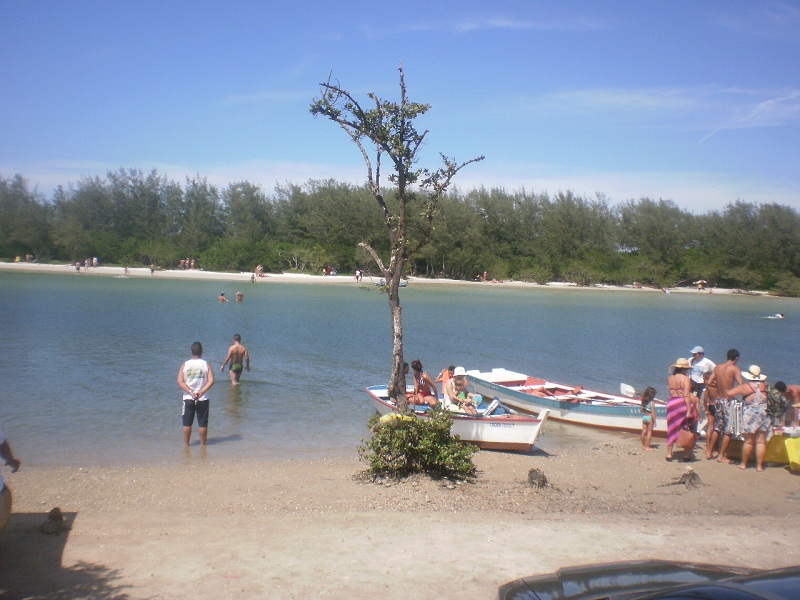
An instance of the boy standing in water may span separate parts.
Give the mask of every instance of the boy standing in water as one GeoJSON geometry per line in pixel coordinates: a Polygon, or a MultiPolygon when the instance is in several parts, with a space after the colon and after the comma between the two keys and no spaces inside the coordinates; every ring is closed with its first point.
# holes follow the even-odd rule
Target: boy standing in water
{"type": "Polygon", "coordinates": [[[188,447],[191,435],[191,430],[196,414],[201,445],[206,445],[210,401],[204,394],[214,385],[214,373],[206,361],[202,359],[203,349],[200,342],[194,342],[191,347],[192,359],[183,363],[179,370],[177,380],[179,387],[184,391],[182,415],[184,445],[188,447]]]}
{"type": "Polygon", "coordinates": [[[220,369],[223,373],[226,364],[230,363],[230,376],[232,385],[239,385],[239,381],[244,367],[243,363],[246,363],[246,370],[250,373],[250,359],[248,351],[241,343],[241,337],[238,333],[233,336],[233,345],[229,348],[228,353],[220,369]]]}

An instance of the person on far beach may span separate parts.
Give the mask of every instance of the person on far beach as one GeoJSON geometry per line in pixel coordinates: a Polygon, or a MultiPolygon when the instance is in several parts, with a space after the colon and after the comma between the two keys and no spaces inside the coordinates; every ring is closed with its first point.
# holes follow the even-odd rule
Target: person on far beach
{"type": "Polygon", "coordinates": [[[220,303],[224,303],[229,302],[227,298],[225,297],[225,293],[221,291],[218,297],[218,302],[220,303]]]}
{"type": "Polygon", "coordinates": [[[239,385],[242,372],[244,368],[250,373],[250,358],[247,348],[241,344],[241,337],[238,333],[233,336],[233,344],[229,348],[225,359],[220,368],[220,371],[223,372],[226,364],[230,364],[229,368],[231,383],[233,385],[239,385]]]}
{"type": "Polygon", "coordinates": [[[641,440],[643,448],[648,451],[653,449],[651,445],[652,432],[656,424],[655,398],[656,392],[655,388],[651,387],[647,387],[642,394],[641,398],[642,426],[641,440]]]}
{"type": "Polygon", "coordinates": [[[155,272],[155,264],[153,263],[151,263],[149,267],[150,269],[151,276],[153,276],[155,272]]]}
{"type": "Polygon", "coordinates": [[[413,371],[414,389],[414,396],[413,403],[417,405],[422,405],[426,404],[431,407],[435,407],[439,405],[438,392],[436,385],[427,372],[423,370],[421,361],[417,359],[411,362],[411,367],[413,371]]]}
{"type": "Polygon", "coordinates": [[[191,349],[192,358],[182,364],[179,370],[177,380],[179,386],[184,392],[182,399],[182,405],[183,440],[185,447],[189,445],[192,427],[196,414],[201,445],[206,445],[210,400],[204,395],[214,384],[214,374],[207,361],[202,359],[203,349],[201,342],[197,341],[192,344],[191,349]]]}

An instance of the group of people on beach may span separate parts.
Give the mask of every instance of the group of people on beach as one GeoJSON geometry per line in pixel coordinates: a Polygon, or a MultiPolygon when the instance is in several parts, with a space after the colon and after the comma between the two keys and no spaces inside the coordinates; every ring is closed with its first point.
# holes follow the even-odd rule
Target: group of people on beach
{"type": "MultiPolygon", "coordinates": [[[[743,439],[740,468],[746,469],[750,458],[755,455],[756,470],[763,471],[767,442],[774,429],[789,426],[797,427],[800,414],[800,385],[788,385],[780,381],[769,387],[767,377],[758,365],[752,365],[744,372],[738,365],[740,354],[736,349],[728,350],[725,363],[716,364],[706,357],[703,347],[697,346],[691,350],[691,359],[679,358],[671,365],[668,380],[666,461],[674,460],[673,450],[676,445],[684,450],[683,461],[694,460],[693,452],[698,436],[698,424],[704,413],[706,420],[706,459],[726,463],[734,462],[727,454],[732,439],[741,435],[743,439]]],[[[642,395],[642,444],[649,451],[652,432],[657,423],[654,400],[656,391],[650,386],[642,395]]]]}
{"type": "MultiPolygon", "coordinates": [[[[179,369],[177,379],[178,386],[183,390],[182,403],[182,417],[184,445],[188,446],[190,441],[192,428],[196,416],[201,445],[207,445],[208,422],[210,402],[206,394],[215,383],[214,372],[208,362],[202,358],[203,354],[203,348],[201,342],[197,341],[191,345],[191,359],[184,362],[179,369]]],[[[250,356],[246,347],[241,344],[241,337],[238,333],[233,336],[233,343],[229,348],[226,356],[220,368],[220,372],[224,372],[226,365],[229,369],[231,384],[235,386],[239,385],[243,370],[250,372],[250,356]]]]}

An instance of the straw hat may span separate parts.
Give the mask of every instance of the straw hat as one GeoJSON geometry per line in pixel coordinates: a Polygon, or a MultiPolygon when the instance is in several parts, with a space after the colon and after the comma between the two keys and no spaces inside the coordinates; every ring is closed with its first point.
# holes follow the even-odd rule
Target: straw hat
{"type": "Polygon", "coordinates": [[[764,381],[768,377],[761,373],[761,368],[757,365],[751,365],[748,371],[743,371],[741,376],[747,379],[753,381],[764,381]]]}
{"type": "Polygon", "coordinates": [[[692,367],[688,360],[685,358],[679,358],[670,367],[673,371],[677,369],[691,369],[692,367]]]}

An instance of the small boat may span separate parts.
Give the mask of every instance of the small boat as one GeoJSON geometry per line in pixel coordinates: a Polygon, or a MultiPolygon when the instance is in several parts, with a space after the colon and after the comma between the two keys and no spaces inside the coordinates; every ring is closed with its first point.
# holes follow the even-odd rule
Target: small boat
{"type": "MultiPolygon", "coordinates": [[[[591,391],[578,386],[561,384],[496,367],[489,372],[467,371],[470,384],[476,393],[496,397],[502,402],[514,409],[535,414],[545,410],[549,410],[549,418],[556,421],[610,430],[639,433],[642,427],[641,401],[627,396],[591,391]]],[[[656,400],[656,425],[653,435],[666,436],[667,430],[666,407],[664,401],[656,400]]],[[[633,389],[623,384],[623,388],[633,389]]]]}
{"type": "MultiPolygon", "coordinates": [[[[382,278],[375,282],[375,286],[382,287],[386,287],[387,284],[386,279],[382,278]]],[[[401,280],[399,283],[399,287],[407,287],[408,285],[408,280],[401,280]]]]}
{"type": "MultiPolygon", "coordinates": [[[[499,400],[487,395],[488,404],[482,403],[478,408],[478,414],[453,413],[453,423],[451,429],[452,435],[458,435],[461,440],[477,445],[481,449],[531,452],[541,431],[542,426],[547,419],[548,411],[543,409],[537,417],[517,414],[503,405],[499,400]]],[[[389,398],[386,384],[365,388],[372,399],[376,409],[381,415],[400,414],[396,404],[389,398]]],[[[417,418],[428,418],[428,406],[408,405],[417,418]]]]}

